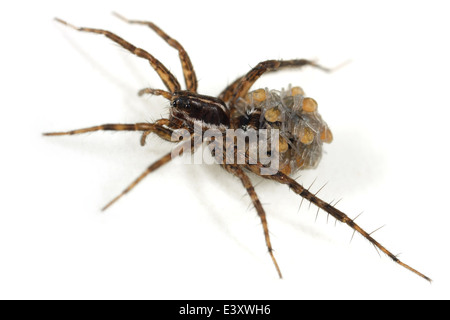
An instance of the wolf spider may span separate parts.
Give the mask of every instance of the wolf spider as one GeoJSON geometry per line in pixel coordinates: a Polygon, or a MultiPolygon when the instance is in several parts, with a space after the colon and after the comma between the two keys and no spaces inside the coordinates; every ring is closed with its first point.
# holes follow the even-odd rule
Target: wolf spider
{"type": "MultiPolygon", "coordinates": [[[[311,61],[303,59],[283,60],[268,60],[259,63],[246,74],[238,78],[224,89],[218,98],[197,94],[197,80],[191,60],[181,44],[151,22],[127,19],[115,13],[118,18],[128,23],[148,26],[178,52],[183,71],[186,90],[182,90],[178,80],[161,62],[148,52],[135,46],[111,32],[100,29],[77,27],[55,17],[56,21],[79,31],[104,35],[138,57],[145,59],[158,74],[167,90],[146,88],[139,91],[139,95],[149,94],[162,96],[170,101],[170,117],[157,120],[152,123],[114,124],[107,124],[64,132],[43,133],[47,136],[71,135],[97,131],[137,131],[142,133],[141,145],[145,144],[146,137],[152,132],[164,140],[174,142],[172,136],[180,129],[189,130],[190,140],[194,140],[193,121],[201,121],[202,129],[215,128],[223,132],[227,129],[234,129],[265,126],[275,127],[287,120],[274,119],[280,115],[263,108],[258,108],[257,104],[265,100],[265,94],[271,93],[260,89],[249,93],[250,87],[264,74],[284,69],[310,66],[326,71],[331,71],[311,61]],[[247,100],[247,108],[239,105],[247,100]]],[[[219,163],[225,170],[239,178],[251,199],[261,221],[266,245],[272,261],[280,278],[282,274],[274,256],[265,211],[246,172],[251,172],[264,178],[286,185],[294,192],[326,212],[337,220],[348,225],[398,264],[427,280],[432,280],[415,269],[402,262],[343,212],[330,203],[323,201],[288,175],[294,171],[304,167],[304,152],[300,155],[289,130],[294,130],[298,127],[295,121],[293,128],[284,129],[285,136],[281,138],[285,149],[290,151],[285,164],[278,171],[271,175],[264,175],[260,173],[264,166],[261,162],[238,164],[219,163]]],[[[172,153],[169,153],[153,163],[125,189],[101,209],[106,209],[127,193],[149,174],[172,160],[172,153]]],[[[321,142],[331,142],[331,133],[327,127],[322,125],[322,131],[317,139],[321,142]]],[[[300,97],[305,105],[304,93],[296,86],[297,90],[295,95],[300,97]]],[[[302,145],[311,142],[303,132],[302,145]]],[[[315,100],[309,103],[310,112],[314,112],[315,100]]],[[[193,152],[198,144],[194,143],[192,147],[193,152]]],[[[313,160],[319,161],[320,155],[313,160]]],[[[277,107],[270,110],[277,112],[277,107]]],[[[296,119],[301,122],[301,116],[296,119]]],[[[181,150],[178,155],[184,154],[181,150]]]]}

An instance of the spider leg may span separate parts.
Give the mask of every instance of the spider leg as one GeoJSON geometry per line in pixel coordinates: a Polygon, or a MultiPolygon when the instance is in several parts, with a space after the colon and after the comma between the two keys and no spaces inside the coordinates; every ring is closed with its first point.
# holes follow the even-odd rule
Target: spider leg
{"type": "Polygon", "coordinates": [[[195,72],[191,61],[187,53],[180,43],[176,40],[172,38],[157,26],[153,23],[148,21],[130,20],[122,16],[117,13],[113,12],[115,16],[124,21],[131,24],[137,24],[146,25],[154,31],[170,45],[178,51],[180,60],[182,65],[184,77],[186,85],[188,91],[197,92],[197,80],[195,72]]]}
{"type": "MultiPolygon", "coordinates": [[[[173,131],[172,129],[164,127],[161,123],[155,122],[157,123],[147,123],[125,124],[106,124],[85,128],[68,131],[64,132],[59,132],[43,133],[43,135],[48,136],[53,136],[72,135],[85,133],[97,131],[143,131],[146,136],[150,133],[155,133],[160,137],[171,142],[171,138],[173,131]]],[[[141,143],[142,145],[142,138],[141,143]]]]}
{"type": "Polygon", "coordinates": [[[152,55],[146,51],[133,45],[120,37],[109,31],[98,29],[89,28],[81,27],[77,27],[66,22],[56,17],[55,20],[67,26],[79,31],[100,34],[104,35],[124,48],[137,56],[142,58],[148,60],[150,64],[153,68],[158,74],[165,85],[169,91],[173,92],[177,91],[181,89],[180,85],[174,75],[158,60],[152,55]]]}
{"type": "MultiPolygon", "coordinates": [[[[383,252],[395,262],[405,268],[411,271],[417,275],[431,282],[431,279],[420,272],[401,261],[393,254],[373,238],[372,239],[371,234],[365,231],[344,213],[339,210],[335,207],[317,197],[307,189],[302,186],[293,179],[286,175],[280,172],[279,172],[274,175],[266,175],[261,177],[273,180],[286,185],[293,191],[312,203],[332,216],[337,220],[346,224],[355,231],[359,233],[377,248],[383,252]]],[[[259,168],[256,166],[247,166],[250,170],[259,175],[259,168]]]]}
{"type": "Polygon", "coordinates": [[[172,160],[172,155],[173,154],[169,153],[164,156],[152,164],[139,176],[125,189],[117,196],[104,206],[101,210],[103,211],[107,209],[124,195],[134,188],[135,186],[149,174],[159,168],[163,165],[167,163],[171,160],[172,160]]]}
{"type": "Polygon", "coordinates": [[[165,118],[163,118],[154,122],[154,125],[159,129],[161,128],[167,131],[160,130],[154,131],[156,130],[150,130],[144,131],[142,135],[140,140],[141,146],[145,146],[147,136],[152,133],[156,134],[161,138],[167,141],[174,142],[179,142],[179,140],[177,139],[173,139],[173,135],[174,131],[172,131],[180,128],[178,127],[174,127],[170,120],[165,118]],[[168,127],[168,129],[164,127],[164,126],[168,127]]]}
{"type": "Polygon", "coordinates": [[[153,163],[126,188],[122,192],[103,207],[102,212],[108,208],[123,196],[131,190],[141,181],[149,174],[156,170],[167,163],[174,159],[174,153],[177,156],[181,156],[186,145],[188,142],[191,146],[191,150],[193,150],[199,145],[195,142],[193,136],[188,140],[176,147],[178,149],[176,153],[170,152],[153,163]]]}
{"type": "Polygon", "coordinates": [[[146,88],[142,89],[138,92],[139,97],[145,94],[149,94],[153,95],[162,96],[167,99],[170,100],[172,99],[173,95],[172,93],[162,90],[158,89],[146,88]]]}
{"type": "Polygon", "coordinates": [[[294,59],[292,60],[269,60],[261,62],[253,68],[245,75],[238,78],[223,90],[219,97],[221,99],[225,102],[230,102],[231,106],[235,104],[239,98],[245,97],[252,85],[266,72],[274,72],[282,69],[303,67],[308,65],[322,70],[328,72],[332,70],[319,65],[312,61],[304,59],[294,59]]]}
{"type": "Polygon", "coordinates": [[[273,250],[270,239],[268,225],[265,212],[261,203],[248,176],[239,166],[233,165],[228,165],[224,164],[226,165],[222,165],[227,171],[233,174],[239,178],[246,189],[250,197],[260,219],[262,224],[266,245],[268,249],[269,253],[274,264],[278,274],[281,279],[282,275],[280,269],[273,253],[273,250]]]}

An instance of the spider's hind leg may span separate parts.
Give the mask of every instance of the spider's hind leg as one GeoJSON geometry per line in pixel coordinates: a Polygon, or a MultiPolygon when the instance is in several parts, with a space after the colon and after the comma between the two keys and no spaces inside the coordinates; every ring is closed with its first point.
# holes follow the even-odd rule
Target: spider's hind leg
{"type": "Polygon", "coordinates": [[[278,274],[281,279],[282,275],[280,269],[273,253],[273,250],[270,239],[268,225],[265,212],[259,199],[249,178],[247,174],[237,165],[233,165],[223,164],[222,166],[229,172],[233,174],[239,178],[246,189],[251,199],[254,206],[261,221],[264,233],[265,240],[268,251],[274,264],[278,274]]]}
{"type": "MultiPolygon", "coordinates": [[[[371,233],[367,232],[354,222],[354,219],[349,218],[346,214],[339,210],[334,206],[329,203],[322,200],[294,180],[288,176],[278,171],[275,175],[264,175],[262,177],[279,182],[280,183],[285,184],[293,191],[305,199],[309,201],[332,216],[337,220],[348,225],[352,229],[360,234],[372,244],[398,264],[426,280],[431,282],[431,279],[420,272],[399,260],[395,255],[388,250],[371,236],[371,233]]],[[[247,166],[250,170],[259,175],[257,166],[247,166]]]]}

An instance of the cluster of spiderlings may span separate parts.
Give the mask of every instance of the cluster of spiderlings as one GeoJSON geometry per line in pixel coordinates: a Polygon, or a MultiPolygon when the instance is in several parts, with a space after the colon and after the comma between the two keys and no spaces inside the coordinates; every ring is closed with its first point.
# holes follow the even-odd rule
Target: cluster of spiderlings
{"type": "Polygon", "coordinates": [[[330,130],[318,112],[317,103],[314,99],[305,96],[303,89],[299,87],[291,87],[290,84],[287,90],[282,89],[281,91],[264,89],[259,89],[248,93],[248,95],[238,103],[238,115],[241,128],[266,129],[279,129],[279,170],[286,174],[290,174],[300,169],[314,168],[318,163],[322,155],[322,148],[323,142],[330,143],[333,138],[330,130]]]}

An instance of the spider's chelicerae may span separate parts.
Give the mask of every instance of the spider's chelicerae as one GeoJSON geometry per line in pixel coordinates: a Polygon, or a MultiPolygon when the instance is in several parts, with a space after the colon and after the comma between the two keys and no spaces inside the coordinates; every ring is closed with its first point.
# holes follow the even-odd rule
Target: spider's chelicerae
{"type": "Polygon", "coordinates": [[[314,99],[307,97],[300,87],[289,87],[280,91],[261,89],[249,92],[256,80],[266,73],[288,68],[310,66],[326,71],[330,71],[312,61],[303,59],[285,60],[268,60],[260,63],[226,87],[218,98],[197,94],[197,79],[190,58],[179,42],[172,38],[151,22],[129,20],[115,13],[115,15],[128,23],[148,26],[170,45],[178,51],[187,90],[182,90],[178,81],[170,71],[150,53],[133,45],[111,32],[99,29],[76,27],[58,18],[57,21],[76,30],[104,35],[135,55],[148,61],[153,69],[158,73],[167,90],[146,88],[139,91],[139,95],[150,94],[162,96],[170,101],[170,113],[168,118],[163,118],[151,123],[146,122],[130,124],[107,124],[64,132],[44,133],[48,136],[71,135],[103,130],[122,131],[137,131],[142,133],[141,144],[144,145],[147,135],[153,133],[166,140],[178,143],[176,152],[172,151],[153,163],[121,193],[105,206],[104,210],[137,185],[144,177],[187,151],[193,151],[204,142],[210,141],[211,152],[218,164],[230,173],[239,178],[251,199],[261,221],[267,248],[280,278],[281,272],[273,253],[265,211],[247,174],[249,172],[288,186],[293,191],[359,233],[398,264],[427,280],[432,281],[428,277],[401,261],[344,213],[331,204],[322,200],[288,176],[298,170],[315,167],[322,156],[322,144],[332,142],[332,133],[317,111],[317,104],[314,99]],[[246,134],[254,132],[257,138],[264,140],[270,148],[268,155],[277,155],[270,163],[254,154],[249,142],[244,144],[243,149],[235,146],[236,136],[220,143],[220,137],[224,137],[233,130],[246,134]],[[207,139],[202,133],[215,129],[215,135],[207,139]],[[276,168],[271,167],[276,161],[276,168]],[[197,138],[200,129],[200,139],[197,138]]]}

